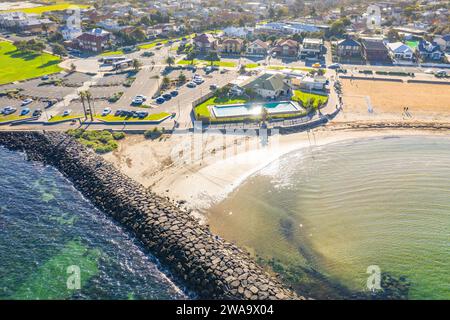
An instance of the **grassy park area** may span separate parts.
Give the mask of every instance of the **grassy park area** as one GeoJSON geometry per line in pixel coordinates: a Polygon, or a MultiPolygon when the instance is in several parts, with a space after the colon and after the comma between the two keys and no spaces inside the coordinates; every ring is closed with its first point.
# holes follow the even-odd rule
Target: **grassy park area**
{"type": "Polygon", "coordinates": [[[16,114],[13,114],[9,115],[0,115],[0,123],[19,120],[24,120],[30,118],[30,116],[28,115],[24,115],[24,116],[16,114]]]}
{"type": "Polygon", "coordinates": [[[17,49],[12,43],[4,41],[5,42],[0,42],[0,85],[16,81],[24,80],[58,72],[62,70],[57,64],[61,61],[58,57],[45,53],[25,53],[17,50],[17,49]]]}
{"type": "Polygon", "coordinates": [[[72,3],[68,3],[62,2],[64,3],[61,3],[50,5],[41,6],[30,8],[15,9],[0,11],[0,13],[3,12],[19,12],[17,11],[23,12],[29,14],[41,14],[46,12],[57,11],[62,11],[66,10],[72,6],[77,7],[81,9],[84,9],[90,7],[87,5],[81,5],[72,3]]]}
{"type": "MultiPolygon", "coordinates": [[[[195,59],[193,60],[179,60],[177,63],[177,64],[182,65],[197,65],[202,64],[207,65],[211,65],[211,61],[205,60],[195,59]]],[[[212,65],[214,66],[221,67],[236,67],[236,63],[235,62],[225,61],[212,61],[212,65]]]]}
{"type": "Polygon", "coordinates": [[[293,93],[292,100],[301,102],[303,106],[307,105],[309,101],[313,101],[314,105],[315,109],[316,108],[320,105],[325,103],[329,100],[327,95],[322,95],[313,93],[309,93],[302,91],[298,90],[294,90],[293,93]]]}
{"type": "Polygon", "coordinates": [[[135,121],[156,121],[154,122],[160,121],[165,118],[169,116],[170,116],[170,114],[165,112],[155,114],[151,114],[144,118],[135,118],[120,116],[116,116],[112,114],[111,114],[104,116],[100,115],[96,115],[96,118],[103,121],[110,122],[114,122],[135,121]]]}

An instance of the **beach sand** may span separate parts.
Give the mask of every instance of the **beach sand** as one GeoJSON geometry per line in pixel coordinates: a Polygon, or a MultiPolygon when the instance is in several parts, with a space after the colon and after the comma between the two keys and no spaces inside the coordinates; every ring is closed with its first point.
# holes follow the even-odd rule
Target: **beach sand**
{"type": "Polygon", "coordinates": [[[216,202],[222,199],[248,177],[289,152],[314,145],[318,146],[351,139],[359,139],[373,137],[388,136],[449,134],[449,130],[401,129],[349,129],[344,125],[332,124],[311,131],[284,135],[270,136],[267,145],[257,137],[246,138],[241,136],[205,135],[201,138],[192,134],[184,135],[163,136],[155,140],[149,140],[140,135],[130,135],[121,143],[117,151],[103,156],[127,175],[159,194],[180,202],[202,217],[202,212],[216,202]]]}

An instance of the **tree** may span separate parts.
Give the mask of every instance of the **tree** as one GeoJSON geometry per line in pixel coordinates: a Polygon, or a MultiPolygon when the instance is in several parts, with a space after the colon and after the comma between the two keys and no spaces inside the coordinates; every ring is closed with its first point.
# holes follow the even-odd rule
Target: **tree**
{"type": "Polygon", "coordinates": [[[178,77],[178,81],[181,83],[185,83],[187,79],[183,72],[181,72],[178,77]]]}
{"type": "Polygon", "coordinates": [[[87,114],[85,102],[86,96],[84,91],[81,91],[78,93],[81,101],[84,113],[84,120],[87,120],[87,114]]]}
{"type": "Polygon", "coordinates": [[[164,76],[162,80],[163,87],[166,88],[170,85],[170,78],[169,78],[166,76],[164,76]]]}
{"type": "Polygon", "coordinates": [[[76,67],[74,63],[71,63],[70,68],[70,73],[74,73],[76,71],[76,67]]]}
{"type": "Polygon", "coordinates": [[[388,33],[387,34],[387,38],[388,38],[390,42],[392,42],[400,40],[400,38],[399,34],[396,30],[392,29],[389,29],[388,33]]]}
{"type": "Polygon", "coordinates": [[[241,64],[239,69],[239,73],[241,74],[245,74],[246,72],[246,70],[245,65],[241,64]]]}
{"type": "Polygon", "coordinates": [[[261,119],[263,123],[264,124],[265,124],[267,120],[269,115],[267,109],[263,107],[261,113],[261,119]]]}
{"type": "Polygon", "coordinates": [[[67,54],[67,51],[63,45],[56,43],[58,44],[54,44],[52,50],[53,48],[53,53],[61,57],[67,54]]]}
{"type": "Polygon", "coordinates": [[[90,91],[85,91],[85,97],[87,101],[89,108],[90,117],[92,122],[94,121],[93,116],[94,112],[95,112],[94,108],[94,104],[93,97],[90,91]],[[92,106],[91,104],[92,101],[92,106]]]}
{"type": "Polygon", "coordinates": [[[214,61],[220,60],[217,54],[218,53],[212,52],[210,52],[207,56],[206,58],[209,62],[210,60],[210,65],[212,66],[214,61]]]}
{"type": "Polygon", "coordinates": [[[171,65],[174,64],[175,61],[173,57],[172,56],[168,56],[166,59],[166,63],[170,66],[169,67],[173,66],[171,65]]]}
{"type": "Polygon", "coordinates": [[[132,66],[133,64],[133,69],[137,72],[139,71],[142,65],[142,62],[137,59],[133,59],[132,66]]]}

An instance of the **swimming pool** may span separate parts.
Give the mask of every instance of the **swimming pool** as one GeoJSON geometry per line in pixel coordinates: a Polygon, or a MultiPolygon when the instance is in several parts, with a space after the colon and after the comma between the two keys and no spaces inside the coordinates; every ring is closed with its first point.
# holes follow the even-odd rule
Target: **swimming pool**
{"type": "Polygon", "coordinates": [[[216,105],[211,108],[216,118],[231,117],[255,116],[261,114],[263,107],[267,110],[269,114],[289,113],[293,113],[298,112],[302,110],[300,106],[296,102],[288,101],[279,101],[281,102],[258,103],[237,104],[227,105],[216,105]]]}

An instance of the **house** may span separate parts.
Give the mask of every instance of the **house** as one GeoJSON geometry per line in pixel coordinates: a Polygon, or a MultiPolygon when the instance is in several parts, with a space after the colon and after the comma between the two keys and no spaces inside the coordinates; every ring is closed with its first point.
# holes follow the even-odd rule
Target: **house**
{"type": "Polygon", "coordinates": [[[74,25],[67,25],[60,28],[60,31],[62,35],[64,40],[72,40],[78,37],[82,34],[82,32],[81,28],[74,25]]]}
{"type": "Polygon", "coordinates": [[[0,15],[0,27],[5,29],[24,34],[29,34],[50,33],[56,31],[57,27],[56,23],[48,19],[40,18],[35,15],[31,15],[21,12],[8,12],[0,15]]]}
{"type": "Polygon", "coordinates": [[[244,42],[242,39],[232,38],[228,38],[223,41],[221,45],[221,52],[231,54],[240,54],[243,49],[243,46],[244,42]]]}
{"type": "Polygon", "coordinates": [[[366,60],[373,63],[382,63],[389,62],[390,58],[388,50],[385,45],[382,39],[372,38],[361,38],[362,51],[363,55],[366,60]]]}
{"type": "Polygon", "coordinates": [[[416,53],[424,60],[433,60],[437,61],[441,60],[443,56],[443,52],[441,50],[440,46],[435,42],[429,42],[425,40],[421,40],[416,48],[416,53]]]}
{"type": "Polygon", "coordinates": [[[327,78],[323,76],[319,76],[317,75],[313,77],[309,76],[306,76],[302,78],[299,78],[296,83],[296,81],[293,81],[293,84],[296,84],[299,88],[299,89],[307,91],[324,91],[326,87],[327,83],[327,78]]]}
{"type": "Polygon", "coordinates": [[[304,59],[307,58],[319,58],[321,55],[323,51],[323,41],[322,39],[310,38],[304,38],[302,44],[300,51],[300,58],[304,59]]]}
{"type": "Polygon", "coordinates": [[[88,32],[85,32],[76,38],[73,42],[80,50],[98,53],[103,51],[109,47],[109,43],[111,39],[111,33],[99,28],[95,28],[88,32]]]}
{"type": "Polygon", "coordinates": [[[204,34],[197,35],[193,40],[194,45],[196,50],[202,53],[206,53],[210,52],[215,51],[217,50],[218,44],[217,39],[215,39],[212,35],[207,33],[202,33],[204,34]]]}
{"type": "Polygon", "coordinates": [[[275,44],[274,48],[272,49],[272,53],[275,53],[280,56],[287,57],[297,57],[298,53],[299,45],[297,41],[289,39],[285,40],[282,39],[278,41],[275,44]]]}
{"type": "Polygon", "coordinates": [[[439,46],[441,50],[441,51],[450,53],[450,34],[446,34],[448,35],[438,36],[436,36],[433,41],[437,43],[439,46]]]}
{"type": "Polygon", "coordinates": [[[357,41],[351,38],[347,38],[342,40],[341,40],[337,43],[336,48],[336,53],[339,58],[342,59],[356,58],[360,58],[361,56],[361,44],[357,41]]]}
{"type": "Polygon", "coordinates": [[[241,27],[237,27],[229,26],[231,27],[224,28],[223,31],[226,36],[236,38],[246,38],[252,34],[253,30],[253,28],[241,27]]]}
{"type": "Polygon", "coordinates": [[[265,98],[270,98],[274,99],[280,96],[284,95],[288,95],[291,91],[290,86],[286,83],[284,75],[277,73],[264,73],[248,83],[244,85],[244,89],[251,89],[257,94],[265,98]]]}
{"type": "Polygon", "coordinates": [[[396,42],[392,43],[388,43],[387,46],[390,55],[392,59],[397,60],[412,60],[414,56],[414,53],[412,49],[407,45],[401,42],[396,42]]]}
{"type": "Polygon", "coordinates": [[[246,49],[246,53],[249,55],[257,55],[264,56],[268,53],[269,47],[269,45],[265,42],[259,39],[257,39],[248,45],[246,49]]]}

